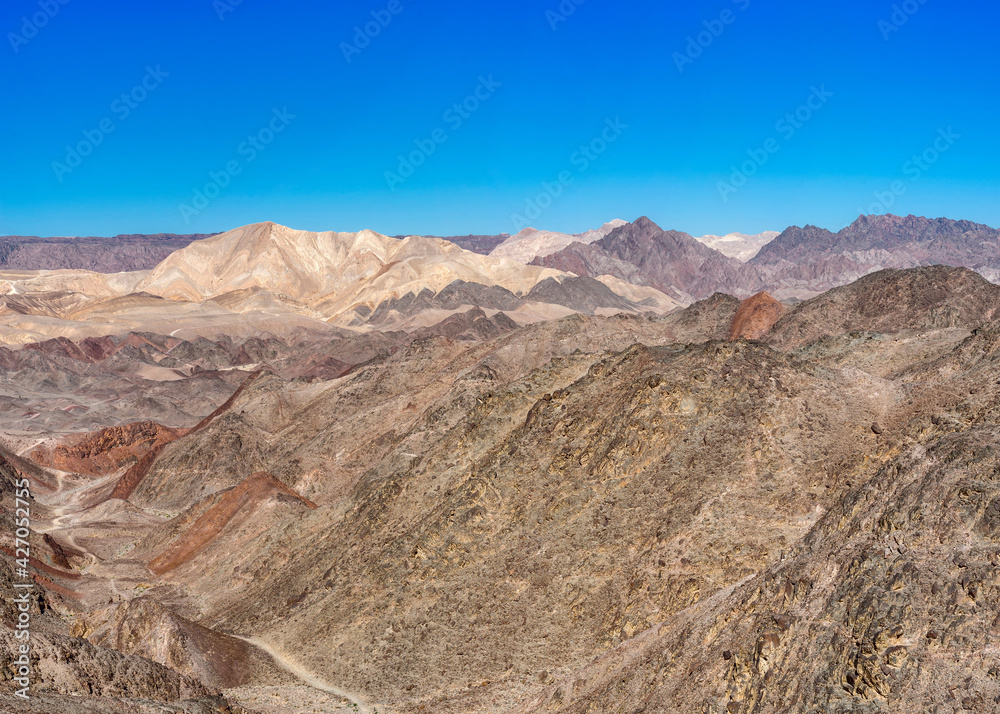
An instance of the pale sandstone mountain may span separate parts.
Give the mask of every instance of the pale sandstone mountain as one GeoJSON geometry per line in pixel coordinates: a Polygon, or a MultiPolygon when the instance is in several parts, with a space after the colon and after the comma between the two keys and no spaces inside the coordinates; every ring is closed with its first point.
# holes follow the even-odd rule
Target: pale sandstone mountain
{"type": "Polygon", "coordinates": [[[558,271],[531,269],[465,251],[445,241],[413,236],[398,240],[368,230],[352,233],[298,231],[269,222],[245,226],[193,244],[170,255],[137,285],[137,289],[168,298],[198,301],[238,290],[257,287],[312,304],[323,304],[332,307],[354,303],[362,293],[372,302],[412,292],[415,285],[437,292],[456,280],[501,286],[515,293],[525,293],[541,280],[559,275],[558,271]]]}
{"type": "Polygon", "coordinates": [[[77,339],[142,330],[185,337],[229,335],[245,337],[262,334],[286,337],[305,331],[324,331],[336,326],[354,329],[421,329],[472,307],[508,313],[518,324],[561,317],[574,312],[668,312],[681,306],[679,302],[654,290],[637,288],[611,279],[599,280],[470,252],[444,240],[412,236],[398,240],[368,230],[352,233],[298,231],[269,222],[249,225],[193,243],[171,254],[152,270],[108,275],[82,271],[19,271],[0,274],[0,343],[21,344],[59,336],[77,339]]]}
{"type": "Polygon", "coordinates": [[[620,219],[615,219],[604,224],[599,228],[576,234],[567,234],[559,232],[540,230],[529,227],[510,237],[490,252],[490,256],[508,258],[520,263],[530,263],[534,258],[549,255],[565,248],[574,242],[589,244],[601,239],[616,228],[628,223],[620,219]]]}

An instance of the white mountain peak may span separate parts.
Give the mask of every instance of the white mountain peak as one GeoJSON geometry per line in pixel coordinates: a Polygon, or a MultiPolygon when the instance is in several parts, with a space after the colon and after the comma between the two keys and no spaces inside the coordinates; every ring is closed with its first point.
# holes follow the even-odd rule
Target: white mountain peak
{"type": "Polygon", "coordinates": [[[620,219],[613,219],[599,228],[576,234],[569,234],[553,231],[542,230],[531,227],[526,228],[504,241],[491,252],[490,256],[507,258],[522,263],[529,263],[536,257],[546,256],[559,251],[574,242],[589,244],[601,239],[619,226],[624,225],[628,222],[620,219]]]}
{"type": "Polygon", "coordinates": [[[746,262],[752,258],[768,243],[779,235],[779,231],[766,231],[753,235],[736,232],[720,236],[710,234],[695,238],[700,242],[730,257],[746,262]]]}

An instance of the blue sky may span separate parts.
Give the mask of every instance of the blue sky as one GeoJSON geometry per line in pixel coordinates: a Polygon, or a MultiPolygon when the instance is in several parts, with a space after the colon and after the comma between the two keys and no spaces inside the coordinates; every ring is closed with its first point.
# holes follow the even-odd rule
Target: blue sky
{"type": "Polygon", "coordinates": [[[0,234],[107,235],[129,232],[210,232],[267,219],[304,229],[449,234],[515,232],[524,221],[541,228],[580,232],[610,219],[648,215],[662,226],[695,233],[754,232],[810,223],[838,230],[864,211],[964,218],[1000,227],[1000,44],[996,40],[1000,5],[966,0],[811,3],[742,0],[678,3],[583,1],[480,3],[420,0],[345,0],[338,3],[188,0],[163,3],[6,0],[0,13],[0,97],[0,234]]]}

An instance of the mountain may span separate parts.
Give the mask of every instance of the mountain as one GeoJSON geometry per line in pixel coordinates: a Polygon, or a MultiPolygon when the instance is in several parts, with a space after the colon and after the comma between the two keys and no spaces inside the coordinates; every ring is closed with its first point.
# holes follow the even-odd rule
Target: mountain
{"type": "Polygon", "coordinates": [[[668,296],[604,278],[600,280],[473,253],[445,241],[414,236],[398,240],[368,230],[352,233],[299,231],[269,222],[246,226],[193,243],[170,254],[152,270],[107,275],[80,271],[0,272],[0,322],[9,328],[0,338],[7,343],[41,342],[48,337],[80,338],[144,331],[184,336],[249,336],[263,333],[289,339],[304,331],[329,332],[336,326],[357,330],[380,329],[414,330],[436,324],[449,315],[474,307],[505,312],[518,323],[531,322],[583,311],[667,312],[680,306],[668,296]]]}
{"type": "Polygon", "coordinates": [[[177,235],[173,234],[125,234],[112,237],[71,237],[43,238],[31,236],[0,236],[0,270],[47,270],[70,269],[112,273],[151,269],[172,252],[214,234],[177,235]]]}
{"type": "Polygon", "coordinates": [[[991,283],[971,270],[938,265],[904,270],[885,270],[870,274],[846,286],[836,288],[797,305],[794,310],[783,316],[774,324],[767,336],[769,342],[786,346],[797,346],[827,335],[837,335],[853,330],[881,333],[897,332],[909,329],[972,329],[986,322],[1000,321],[1000,286],[991,283]]]}
{"type": "MultiPolygon", "coordinates": [[[[15,712],[273,712],[311,711],[555,712],[992,711],[998,707],[1000,612],[1000,287],[986,280],[995,230],[960,221],[870,216],[835,234],[812,226],[787,229],[746,264],[644,217],[586,243],[576,240],[529,265],[426,237],[301,231],[266,222],[190,242],[149,269],[111,273],[77,270],[0,270],[0,551],[0,588],[26,584],[32,628],[33,701],[18,700],[11,677],[0,677],[0,710],[15,712]],[[31,485],[30,579],[16,575],[16,490],[31,485]],[[977,269],[939,265],[874,269],[871,260],[905,260],[978,259],[977,269]]],[[[3,646],[13,646],[17,605],[1,601],[3,646]]]]}
{"type": "Polygon", "coordinates": [[[546,256],[556,252],[575,242],[589,244],[599,240],[618,227],[627,223],[620,219],[614,219],[598,228],[577,234],[570,234],[526,228],[515,235],[508,238],[490,252],[491,256],[506,258],[523,263],[530,263],[534,258],[546,256]]]}
{"type": "Polygon", "coordinates": [[[414,308],[400,309],[407,299],[418,305],[423,297],[438,320],[443,313],[471,305],[494,309],[530,311],[533,304],[562,305],[574,311],[579,303],[568,296],[569,289],[586,292],[590,300],[583,311],[605,308],[644,311],[599,282],[578,279],[557,271],[516,264],[508,260],[472,253],[446,241],[413,236],[397,240],[367,230],[356,233],[311,233],[266,223],[241,228],[191,245],[170,255],[135,286],[135,290],[174,300],[204,301],[245,290],[257,289],[298,302],[333,323],[355,328],[379,317],[397,315],[389,322],[398,326],[417,326],[414,308]],[[538,287],[543,282],[551,285],[542,299],[538,287]],[[458,291],[462,294],[442,300],[443,296],[458,291]]]}
{"type": "Polygon", "coordinates": [[[700,242],[730,257],[746,262],[752,258],[767,244],[780,234],[776,231],[766,231],[761,233],[750,235],[739,233],[731,233],[723,236],[711,235],[706,235],[695,238],[700,242]]]}
{"type": "MultiPolygon", "coordinates": [[[[911,215],[904,217],[888,214],[862,216],[836,234],[812,226],[788,228],[761,250],[752,262],[757,265],[770,265],[783,261],[802,263],[831,255],[851,255],[880,250],[891,260],[921,264],[940,263],[975,269],[982,266],[1000,264],[1000,230],[968,221],[943,218],[931,219],[911,215]]],[[[887,265],[883,267],[916,267],[916,265],[887,265]]]]}
{"type": "Polygon", "coordinates": [[[765,244],[744,263],[719,251],[745,256],[750,244],[707,237],[707,244],[682,232],[662,230],[646,217],[618,228],[590,245],[572,244],[551,255],[533,259],[533,264],[582,275],[610,274],[631,283],[650,286],[684,303],[722,291],[742,298],[764,290],[779,300],[809,298],[884,268],[906,268],[937,264],[971,268],[993,282],[1000,282],[1000,230],[967,221],[887,216],[860,216],[853,224],[836,233],[812,225],[790,227],[765,244]]]}
{"type": "MultiPolygon", "coordinates": [[[[239,711],[307,710],[337,690],[371,710],[408,712],[677,711],[931,711],[949,701],[988,712],[1000,695],[995,678],[996,563],[1000,398],[997,288],[967,269],[927,267],[883,272],[789,308],[761,340],[728,341],[736,326],[779,311],[765,295],[741,301],[718,293],[670,315],[578,315],[518,326],[476,309],[446,318],[436,332],[346,334],[335,342],[189,341],[147,334],[106,343],[57,341],[6,353],[8,371],[26,391],[44,382],[55,412],[60,390],[69,403],[90,391],[100,403],[133,365],[157,363],[186,377],[148,403],[129,401],[132,424],[66,435],[66,422],[19,442],[21,457],[0,450],[2,517],[11,519],[12,483],[22,475],[32,483],[36,603],[40,647],[36,671],[49,711],[73,711],[75,693],[94,697],[94,711],[124,713],[131,697],[174,703],[183,693],[199,699],[184,711],[239,711]],[[310,380],[295,376],[306,362],[327,357],[351,366],[310,380]],[[228,375],[228,395],[200,389],[193,366],[228,375]],[[168,428],[155,418],[167,403],[189,415],[168,428]],[[137,671],[134,691],[120,685],[123,667],[137,671]],[[206,397],[196,410],[181,409],[204,390],[206,397]]],[[[0,682],[0,707],[23,710],[0,682]]],[[[0,428],[4,435],[23,426],[12,416],[0,428]]],[[[95,419],[112,422],[118,414],[94,409],[95,419]]],[[[320,710],[334,711],[345,702],[324,699],[320,710]]]]}
{"type": "Polygon", "coordinates": [[[604,237],[588,245],[574,243],[554,254],[534,259],[531,264],[587,276],[607,274],[638,285],[650,286],[682,302],[687,302],[706,297],[719,290],[739,295],[750,295],[742,271],[743,263],[706,246],[689,235],[678,231],[665,231],[645,216],[633,222],[617,227],[604,237]]]}
{"type": "MultiPolygon", "coordinates": [[[[747,264],[734,275],[732,263],[716,274],[717,262],[687,249],[666,261],[677,260],[675,268],[645,264],[640,268],[635,261],[644,259],[641,251],[630,258],[621,246],[585,249],[580,246],[594,246],[624,224],[616,219],[595,230],[575,235],[527,228],[517,235],[474,235],[443,238],[423,236],[423,242],[447,241],[471,252],[528,263],[533,262],[591,278],[606,275],[656,288],[686,303],[720,290],[743,297],[764,290],[781,300],[808,298],[881,269],[940,264],[972,268],[993,282],[1000,282],[1000,231],[989,226],[946,218],[930,219],[913,216],[865,215],[837,233],[814,226],[793,226],[780,233],[705,235],[695,241],[747,264]],[[704,270],[698,286],[689,273],[704,270]]],[[[125,235],[112,238],[42,238],[11,236],[0,238],[0,271],[85,270],[104,274],[152,270],[170,254],[211,236],[125,235]]],[[[289,309],[282,294],[261,294],[226,297],[227,310],[246,298],[249,303],[237,309],[275,313],[289,309]]],[[[35,286],[50,293],[59,281],[51,277],[35,286]]],[[[651,245],[650,250],[679,252],[678,245],[651,245]]],[[[212,309],[205,311],[203,322],[219,318],[212,309]]],[[[298,308],[294,309],[302,317],[321,317],[298,308]]],[[[396,236],[400,243],[417,237],[396,236]]],[[[59,287],[76,293],[70,285],[59,287]]],[[[664,231],[678,237],[686,234],[664,231]]]]}
{"type": "Polygon", "coordinates": [[[733,319],[729,340],[743,339],[759,339],[764,336],[785,312],[786,308],[766,292],[761,292],[742,301],[733,319]]]}
{"type": "Polygon", "coordinates": [[[1000,708],[1000,691],[992,649],[997,635],[996,600],[980,583],[994,582],[996,519],[978,512],[999,495],[994,484],[970,504],[964,495],[984,483],[984,474],[1000,468],[1000,433],[995,420],[954,433],[933,426],[920,445],[890,459],[818,518],[811,530],[786,556],[745,581],[717,592],[678,616],[650,628],[578,670],[567,672],[514,712],[620,711],[630,714],[653,711],[849,711],[853,712],[942,711],[994,712],[1000,708]]]}
{"type": "Polygon", "coordinates": [[[837,233],[813,226],[790,227],[765,246],[748,263],[748,268],[757,270],[756,285],[777,295],[807,297],[850,282],[868,273],[885,268],[905,268],[939,264],[973,269],[992,282],[1000,282],[1000,230],[972,222],[943,218],[931,219],[915,216],[871,215],[861,217],[837,233]]]}
{"type": "Polygon", "coordinates": [[[349,302],[373,282],[387,296],[400,297],[417,284],[438,291],[454,281],[485,277],[489,284],[525,293],[537,281],[555,273],[506,270],[495,261],[465,251],[447,242],[412,236],[398,241],[368,230],[355,233],[313,232],[295,230],[272,223],[261,223],[242,227],[187,247],[170,255],[137,284],[136,290],[176,300],[201,301],[237,291],[257,288],[314,305],[346,296],[344,301],[349,302]]]}
{"type": "MultiPolygon", "coordinates": [[[[473,234],[462,236],[449,236],[445,237],[430,235],[421,236],[428,239],[444,240],[459,246],[461,248],[468,251],[485,255],[489,254],[492,250],[506,240],[510,238],[509,234],[504,233],[496,235],[483,235],[473,234]]],[[[398,235],[394,237],[399,240],[409,237],[408,235],[398,235]]]]}

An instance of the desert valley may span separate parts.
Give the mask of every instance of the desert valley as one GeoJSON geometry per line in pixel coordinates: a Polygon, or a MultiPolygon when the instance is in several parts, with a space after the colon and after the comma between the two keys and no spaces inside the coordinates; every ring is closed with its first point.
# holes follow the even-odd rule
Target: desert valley
{"type": "Polygon", "coordinates": [[[515,235],[388,236],[375,232],[308,232],[265,221],[216,234],[62,238],[0,237],[0,543],[4,599],[3,651],[18,652],[18,622],[30,613],[32,698],[17,697],[19,665],[11,653],[0,670],[0,711],[47,713],[525,712],[995,712],[1000,704],[1000,230],[968,221],[868,214],[836,233],[812,225],[756,234],[690,236],[641,217],[574,234],[528,228],[515,235]],[[21,522],[28,528],[30,577],[19,570],[21,522]]]}

